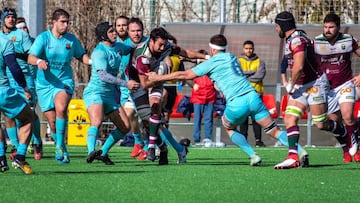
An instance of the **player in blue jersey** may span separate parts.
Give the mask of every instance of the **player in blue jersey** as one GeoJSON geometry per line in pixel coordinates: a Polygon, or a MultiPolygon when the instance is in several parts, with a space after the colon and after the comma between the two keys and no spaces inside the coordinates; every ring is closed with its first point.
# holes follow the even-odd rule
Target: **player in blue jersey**
{"type": "MultiPolygon", "coordinates": [[[[166,75],[157,75],[156,73],[152,72],[146,74],[149,78],[150,81],[157,82],[173,80],[187,80],[204,75],[208,75],[210,79],[214,81],[216,85],[224,95],[226,99],[226,106],[222,120],[224,128],[231,140],[245,152],[251,157],[250,166],[258,166],[261,162],[261,158],[255,152],[249,144],[244,136],[236,128],[236,126],[244,122],[247,117],[250,116],[264,128],[265,133],[287,145],[288,143],[286,132],[280,130],[275,121],[271,118],[269,113],[261,99],[243,73],[236,56],[225,52],[227,45],[227,41],[225,36],[219,34],[211,37],[209,45],[209,52],[212,57],[204,62],[189,70],[176,72],[166,75]]],[[[303,155],[307,154],[306,151],[299,146],[299,150],[303,155]]]]}
{"type": "MultiPolygon", "coordinates": [[[[18,142],[17,151],[13,161],[13,166],[16,168],[20,168],[25,174],[29,174],[33,173],[31,167],[25,160],[26,152],[31,134],[33,121],[34,121],[34,114],[25,100],[15,89],[11,87],[6,69],[9,69],[14,79],[23,90],[27,98],[31,98],[31,94],[26,87],[26,81],[20,67],[16,61],[16,55],[14,50],[14,46],[12,42],[0,36],[0,107],[0,112],[10,119],[16,119],[19,121],[18,142]]],[[[3,172],[9,169],[6,159],[5,152],[5,140],[0,126],[0,172],[3,172]]]]}
{"type": "MultiPolygon", "coordinates": [[[[4,8],[1,15],[2,25],[3,23],[2,30],[0,35],[14,43],[16,59],[21,68],[27,82],[27,90],[29,90],[32,96],[31,99],[26,99],[25,93],[22,87],[19,86],[10,73],[9,68],[8,71],[9,81],[11,86],[18,91],[21,96],[26,100],[35,112],[36,104],[36,99],[37,101],[35,90],[34,78],[31,71],[32,67],[27,63],[28,52],[32,44],[30,37],[27,32],[26,32],[21,29],[16,28],[17,12],[12,8],[4,8]]],[[[13,146],[12,153],[9,155],[12,160],[16,153],[16,148],[18,144],[17,131],[16,123],[14,119],[9,119],[5,116],[5,124],[7,133],[13,146]]],[[[36,117],[34,125],[33,134],[35,146],[36,149],[34,155],[34,159],[41,159],[42,153],[42,143],[40,133],[40,121],[37,115],[35,114],[36,117]]]]}
{"type": "Polygon", "coordinates": [[[56,143],[55,158],[61,163],[69,163],[70,161],[69,154],[66,147],[64,138],[67,121],[67,110],[68,104],[73,94],[75,83],[73,79],[73,73],[71,65],[72,58],[75,58],[88,65],[92,64],[89,58],[79,40],[74,35],[67,32],[69,23],[69,16],[68,12],[62,9],[56,9],[52,15],[52,28],[43,32],[37,36],[29,52],[29,56],[28,60],[29,64],[38,66],[38,69],[36,77],[36,89],[40,107],[48,121],[51,131],[51,135],[54,139],[56,143]]]}
{"type": "Polygon", "coordinates": [[[90,127],[87,134],[87,141],[88,153],[87,162],[91,164],[95,158],[102,161],[107,165],[112,165],[114,164],[110,159],[108,155],[110,148],[126,134],[130,129],[130,123],[123,108],[118,104],[116,102],[114,98],[114,90],[115,86],[123,86],[128,88],[133,91],[139,87],[139,83],[132,80],[125,81],[117,78],[121,61],[121,56],[119,53],[127,54],[131,52],[132,48],[116,41],[116,35],[115,28],[108,22],[104,22],[97,25],[95,30],[97,39],[99,43],[93,51],[91,57],[93,62],[92,67],[92,72],[90,80],[84,91],[84,98],[90,120],[90,127]],[[95,150],[95,145],[98,133],[98,130],[103,120],[103,115],[108,116],[115,125],[116,129],[112,131],[106,140],[101,150],[95,150]]]}

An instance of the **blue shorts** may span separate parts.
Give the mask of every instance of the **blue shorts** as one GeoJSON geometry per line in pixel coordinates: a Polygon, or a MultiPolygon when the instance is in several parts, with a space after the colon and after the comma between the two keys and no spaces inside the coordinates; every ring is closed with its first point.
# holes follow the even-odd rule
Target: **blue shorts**
{"type": "Polygon", "coordinates": [[[1,87],[0,90],[0,108],[1,112],[3,112],[5,116],[11,119],[16,117],[25,107],[27,105],[25,101],[22,96],[20,96],[16,90],[10,87],[1,87]]]}
{"type": "Polygon", "coordinates": [[[129,89],[126,87],[120,86],[120,93],[121,91],[120,98],[120,104],[123,105],[128,101],[129,97],[131,97],[129,89]]]}
{"type": "Polygon", "coordinates": [[[248,116],[250,116],[255,120],[261,120],[269,116],[270,116],[270,114],[259,95],[256,91],[252,91],[244,95],[237,97],[230,101],[226,102],[226,107],[224,113],[226,120],[235,125],[237,125],[241,124],[246,120],[248,116]]]}
{"type": "Polygon", "coordinates": [[[108,93],[110,92],[98,93],[93,91],[89,88],[85,88],[84,90],[83,97],[87,110],[90,106],[91,105],[98,104],[102,104],[104,113],[106,115],[120,108],[120,104],[117,103],[114,98],[114,94],[108,93]]]}
{"type": "Polygon", "coordinates": [[[28,74],[23,74],[25,75],[26,85],[28,86],[26,86],[32,96],[30,100],[29,100],[26,98],[24,89],[20,86],[18,84],[12,77],[9,77],[9,82],[11,87],[17,90],[18,92],[30,106],[34,106],[36,104],[37,98],[35,87],[35,82],[33,76],[28,74]]]}
{"type": "Polygon", "coordinates": [[[67,80],[65,81],[60,81],[57,83],[52,84],[48,85],[47,86],[36,83],[36,92],[38,96],[39,100],[38,102],[40,108],[42,112],[45,112],[55,108],[54,100],[56,95],[60,92],[65,92],[69,94],[70,95],[72,95],[74,90],[74,84],[73,80],[67,80]]]}

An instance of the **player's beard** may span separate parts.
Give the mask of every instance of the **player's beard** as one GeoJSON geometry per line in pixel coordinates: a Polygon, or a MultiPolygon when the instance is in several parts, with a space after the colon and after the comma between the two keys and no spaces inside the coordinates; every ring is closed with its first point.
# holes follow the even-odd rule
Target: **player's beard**
{"type": "Polygon", "coordinates": [[[338,34],[333,34],[329,32],[325,33],[323,33],[323,34],[328,41],[331,41],[335,39],[336,37],[337,39],[338,34]]]}
{"type": "Polygon", "coordinates": [[[280,38],[285,38],[285,33],[281,30],[279,34],[278,34],[280,38]]]}

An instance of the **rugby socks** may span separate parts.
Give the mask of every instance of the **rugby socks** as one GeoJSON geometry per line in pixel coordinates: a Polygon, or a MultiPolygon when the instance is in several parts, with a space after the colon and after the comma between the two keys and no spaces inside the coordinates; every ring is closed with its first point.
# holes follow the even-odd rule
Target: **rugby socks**
{"type": "Polygon", "coordinates": [[[17,153],[15,154],[20,155],[24,155],[25,157],[27,149],[27,145],[23,143],[19,143],[18,147],[17,148],[17,153]]]}
{"type": "Polygon", "coordinates": [[[289,152],[288,150],[289,155],[294,154],[298,154],[297,150],[298,146],[299,136],[300,138],[299,126],[295,125],[287,129],[287,135],[289,147],[289,152]]]}
{"type": "Polygon", "coordinates": [[[184,150],[184,146],[183,146],[177,142],[171,133],[167,128],[162,128],[161,131],[160,135],[162,140],[167,144],[172,146],[177,152],[182,152],[184,150]]]}
{"type": "Polygon", "coordinates": [[[342,148],[343,152],[348,152],[349,150],[348,146],[347,145],[346,139],[347,135],[347,131],[343,124],[338,124],[336,121],[330,120],[330,125],[331,131],[334,135],[334,136],[342,148]]]}
{"type": "Polygon", "coordinates": [[[155,148],[156,143],[158,138],[158,131],[160,123],[160,116],[156,115],[152,115],[149,119],[149,148],[155,148]]]}
{"type": "Polygon", "coordinates": [[[0,157],[5,156],[5,142],[1,141],[0,142],[0,157]]]}
{"type": "MultiPolygon", "coordinates": [[[[280,131],[279,135],[278,136],[278,141],[280,141],[283,145],[288,146],[289,146],[287,135],[286,131],[280,131]]],[[[301,145],[299,143],[297,148],[298,152],[301,152],[303,149],[301,145]]]]}
{"type": "Polygon", "coordinates": [[[32,139],[31,137],[32,143],[37,145],[42,143],[41,135],[40,130],[40,121],[38,117],[37,115],[36,118],[34,122],[32,133],[32,139]]]}
{"type": "Polygon", "coordinates": [[[144,144],[143,141],[141,133],[132,133],[132,134],[134,138],[134,143],[137,144],[143,145],[144,144]]]}
{"type": "Polygon", "coordinates": [[[251,156],[255,155],[255,151],[253,150],[251,146],[247,141],[244,135],[243,135],[239,132],[235,130],[233,130],[233,132],[230,136],[230,138],[232,141],[234,143],[247,154],[248,154],[249,157],[253,157],[251,156]]]}
{"type": "Polygon", "coordinates": [[[88,154],[92,153],[91,152],[95,150],[95,148],[98,132],[98,128],[95,126],[90,126],[87,132],[87,142],[88,154]]]}
{"type": "Polygon", "coordinates": [[[347,131],[347,135],[346,139],[347,141],[347,145],[350,146],[352,145],[352,140],[351,140],[353,135],[356,135],[358,130],[358,126],[355,124],[356,125],[348,126],[350,125],[345,125],[346,131],[347,131]]]}
{"type": "Polygon", "coordinates": [[[104,144],[102,147],[102,152],[101,156],[106,156],[113,145],[117,142],[124,137],[124,133],[123,135],[118,129],[114,129],[109,135],[104,144]]]}
{"type": "Polygon", "coordinates": [[[55,121],[56,129],[56,148],[62,148],[64,145],[64,136],[66,124],[66,120],[65,119],[61,119],[57,117],[56,118],[56,123],[55,121]]]}
{"type": "Polygon", "coordinates": [[[51,131],[50,135],[56,145],[56,134],[52,132],[51,131]]]}
{"type": "Polygon", "coordinates": [[[11,142],[12,146],[15,146],[13,147],[17,148],[19,143],[18,138],[17,131],[17,127],[9,127],[11,128],[6,128],[6,131],[9,138],[11,142]]]}

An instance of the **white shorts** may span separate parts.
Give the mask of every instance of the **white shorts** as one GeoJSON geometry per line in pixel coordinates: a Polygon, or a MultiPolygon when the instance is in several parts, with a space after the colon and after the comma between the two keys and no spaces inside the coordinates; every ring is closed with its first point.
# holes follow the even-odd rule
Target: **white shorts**
{"type": "Polygon", "coordinates": [[[322,76],[311,82],[307,83],[303,85],[295,85],[294,89],[296,89],[292,95],[291,93],[289,100],[295,100],[305,105],[305,106],[319,104],[327,103],[327,96],[329,89],[329,83],[325,73],[322,76]]]}
{"type": "Polygon", "coordinates": [[[340,110],[340,104],[346,102],[356,103],[356,90],[354,85],[352,81],[348,81],[343,84],[335,88],[330,90],[328,96],[328,114],[334,113],[340,110]]]}

